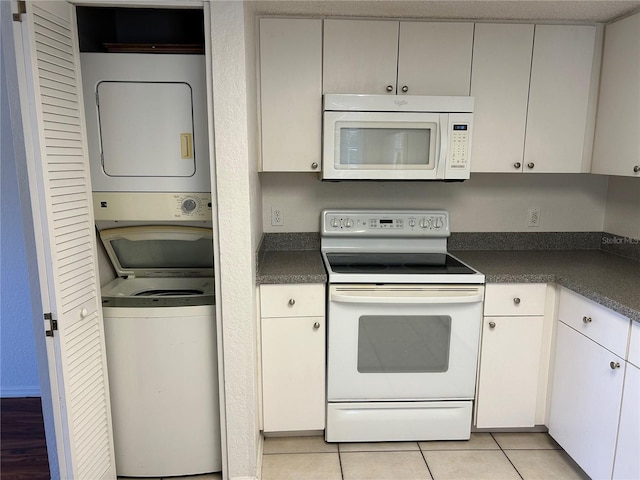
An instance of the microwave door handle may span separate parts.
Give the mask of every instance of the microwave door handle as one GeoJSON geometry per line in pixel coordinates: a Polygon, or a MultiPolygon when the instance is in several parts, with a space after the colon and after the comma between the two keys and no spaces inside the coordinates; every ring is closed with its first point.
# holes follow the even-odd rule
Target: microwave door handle
{"type": "Polygon", "coordinates": [[[331,293],[330,298],[330,302],[343,303],[365,303],[370,304],[374,303],[395,304],[449,304],[472,303],[481,302],[483,299],[483,294],[480,292],[471,295],[459,296],[382,296],[367,296],[331,293]]]}

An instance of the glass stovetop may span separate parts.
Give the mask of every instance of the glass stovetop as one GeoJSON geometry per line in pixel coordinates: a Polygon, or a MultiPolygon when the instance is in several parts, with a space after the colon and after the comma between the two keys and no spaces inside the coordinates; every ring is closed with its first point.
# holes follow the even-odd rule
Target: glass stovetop
{"type": "Polygon", "coordinates": [[[327,259],[333,272],[347,274],[351,273],[418,274],[475,274],[476,272],[448,254],[444,253],[327,253],[327,259]]]}

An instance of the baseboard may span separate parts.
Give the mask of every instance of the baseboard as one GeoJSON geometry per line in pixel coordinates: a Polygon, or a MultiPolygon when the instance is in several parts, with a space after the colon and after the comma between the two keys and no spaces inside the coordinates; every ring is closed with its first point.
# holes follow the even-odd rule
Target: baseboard
{"type": "Polygon", "coordinates": [[[32,397],[41,397],[41,391],[40,386],[19,386],[17,387],[0,387],[0,398],[9,398],[32,397]]]}

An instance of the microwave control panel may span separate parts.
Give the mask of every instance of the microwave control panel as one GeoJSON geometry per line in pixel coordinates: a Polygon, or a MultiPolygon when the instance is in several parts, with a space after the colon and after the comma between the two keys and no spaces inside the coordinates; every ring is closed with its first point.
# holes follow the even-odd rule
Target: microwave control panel
{"type": "Polygon", "coordinates": [[[467,164],[469,145],[469,124],[465,123],[453,123],[451,128],[450,143],[449,147],[450,151],[450,157],[449,168],[456,169],[467,169],[467,164]]]}
{"type": "Polygon", "coordinates": [[[440,237],[449,235],[449,225],[448,212],[440,210],[418,211],[378,211],[374,212],[339,210],[325,210],[323,214],[323,236],[346,236],[356,234],[360,236],[402,236],[413,237],[436,236],[440,237]]]}

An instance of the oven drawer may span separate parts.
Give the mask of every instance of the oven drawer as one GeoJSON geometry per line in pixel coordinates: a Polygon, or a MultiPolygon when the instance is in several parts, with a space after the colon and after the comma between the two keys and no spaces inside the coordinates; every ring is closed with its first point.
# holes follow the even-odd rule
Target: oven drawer
{"type": "Polygon", "coordinates": [[[485,297],[484,316],[523,316],[544,315],[546,291],[546,284],[537,284],[510,283],[506,284],[486,284],[485,297]]]}
{"type": "Polygon", "coordinates": [[[276,285],[260,285],[261,303],[261,317],[292,317],[315,316],[324,316],[325,312],[325,292],[323,284],[280,284],[276,285]]]}

